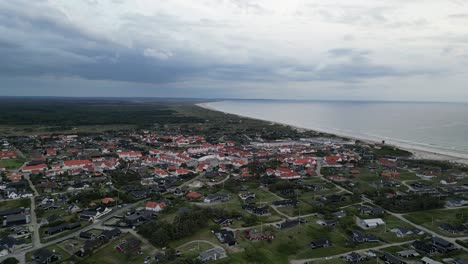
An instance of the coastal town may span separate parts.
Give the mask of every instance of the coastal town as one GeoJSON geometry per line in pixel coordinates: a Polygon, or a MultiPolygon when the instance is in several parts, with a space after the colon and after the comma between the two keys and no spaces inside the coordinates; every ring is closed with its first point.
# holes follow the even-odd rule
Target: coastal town
{"type": "Polygon", "coordinates": [[[1,203],[0,260],[4,263],[291,263],[450,263],[459,264],[468,263],[468,211],[468,169],[464,165],[445,162],[413,159],[411,153],[383,144],[374,144],[291,129],[290,136],[286,132],[272,140],[270,131],[264,130],[242,133],[227,133],[220,137],[197,126],[175,126],[90,133],[7,136],[0,138],[1,203]]]}

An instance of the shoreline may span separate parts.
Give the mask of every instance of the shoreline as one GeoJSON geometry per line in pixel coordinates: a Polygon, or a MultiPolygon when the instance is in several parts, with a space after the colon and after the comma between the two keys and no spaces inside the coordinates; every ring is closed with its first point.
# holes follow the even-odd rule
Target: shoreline
{"type": "MultiPolygon", "coordinates": [[[[391,142],[385,145],[392,146],[412,153],[414,159],[436,160],[441,161],[447,161],[451,162],[464,164],[468,165],[468,155],[459,154],[453,153],[447,153],[439,152],[432,150],[418,148],[414,146],[391,142]]],[[[275,124],[287,126],[297,130],[305,130],[328,134],[337,136],[342,137],[356,141],[357,140],[364,142],[368,144],[377,145],[382,143],[373,139],[365,138],[349,135],[341,134],[333,132],[302,127],[292,125],[284,123],[267,120],[236,114],[231,113],[216,109],[208,105],[213,102],[196,103],[195,105],[203,108],[209,110],[229,114],[235,115],[244,118],[246,118],[268,122],[275,124]]]]}

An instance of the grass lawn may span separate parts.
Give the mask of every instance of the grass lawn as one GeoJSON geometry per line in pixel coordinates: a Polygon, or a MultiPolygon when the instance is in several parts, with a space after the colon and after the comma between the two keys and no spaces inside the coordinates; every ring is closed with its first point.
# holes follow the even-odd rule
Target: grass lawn
{"type": "Polygon", "coordinates": [[[461,224],[468,220],[468,208],[459,208],[461,209],[445,210],[433,210],[410,213],[403,216],[415,224],[421,225],[435,232],[445,236],[449,236],[454,237],[463,236],[465,235],[456,235],[450,234],[440,229],[439,226],[441,224],[461,224]]]}
{"type": "Polygon", "coordinates": [[[412,226],[391,215],[387,214],[382,218],[386,224],[385,226],[380,226],[376,228],[372,229],[366,230],[367,233],[370,233],[375,235],[385,242],[396,243],[408,241],[417,239],[426,236],[424,235],[408,235],[401,238],[397,237],[395,233],[389,231],[392,229],[399,227],[413,228],[412,226]]]}
{"type": "Polygon", "coordinates": [[[178,247],[194,240],[206,240],[221,246],[221,245],[213,233],[210,232],[212,231],[208,229],[210,228],[206,228],[200,230],[194,234],[192,235],[176,241],[174,241],[169,244],[172,248],[176,248],[178,247]]]}
{"type": "Polygon", "coordinates": [[[14,208],[22,207],[29,208],[30,206],[31,200],[28,198],[22,198],[24,199],[19,199],[11,200],[0,202],[0,210],[4,210],[14,208]]]}
{"type": "Polygon", "coordinates": [[[182,255],[189,258],[193,258],[197,257],[200,253],[210,249],[214,247],[211,244],[203,242],[193,242],[182,246],[176,249],[179,250],[182,254],[182,255]]]}
{"type": "Polygon", "coordinates": [[[15,170],[17,169],[24,164],[25,160],[26,159],[20,158],[16,158],[18,159],[14,159],[0,160],[0,166],[2,166],[6,167],[7,170],[15,170]]]}
{"type": "MultiPolygon", "coordinates": [[[[271,241],[257,241],[251,242],[244,238],[243,233],[237,236],[240,247],[247,249],[241,253],[229,254],[230,259],[230,263],[287,263],[292,259],[319,258],[365,248],[374,247],[381,243],[347,244],[348,235],[338,227],[334,229],[324,228],[316,224],[314,220],[308,223],[282,230],[278,230],[274,229],[275,239],[271,241]],[[322,238],[328,238],[332,240],[333,246],[327,248],[317,249],[311,249],[309,246],[310,241],[322,238]]],[[[327,263],[343,263],[337,259],[337,262],[324,262],[327,263]]]]}
{"type": "Polygon", "coordinates": [[[118,252],[115,248],[120,242],[134,236],[130,234],[127,234],[117,240],[112,241],[96,252],[92,255],[86,258],[83,263],[94,264],[115,264],[138,263],[143,263],[146,256],[152,255],[155,249],[150,245],[142,244],[142,248],[143,254],[136,254],[138,253],[130,254],[126,254],[118,252]]]}

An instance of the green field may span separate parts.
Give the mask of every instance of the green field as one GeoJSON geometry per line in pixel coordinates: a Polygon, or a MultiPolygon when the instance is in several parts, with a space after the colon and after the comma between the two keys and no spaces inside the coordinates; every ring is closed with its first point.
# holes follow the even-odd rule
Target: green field
{"type": "Polygon", "coordinates": [[[7,170],[15,170],[19,168],[24,164],[25,160],[26,159],[18,158],[16,159],[10,159],[0,160],[0,166],[2,166],[6,167],[7,170]]]}
{"type": "Polygon", "coordinates": [[[11,200],[0,202],[0,210],[10,209],[13,208],[22,207],[29,208],[30,206],[31,200],[28,198],[22,198],[24,199],[19,199],[11,200]]]}
{"type": "Polygon", "coordinates": [[[454,235],[446,232],[440,229],[439,226],[441,224],[463,224],[468,218],[468,208],[459,208],[461,209],[443,210],[436,210],[424,211],[406,214],[404,217],[416,224],[421,225],[435,232],[445,236],[454,237],[465,236],[463,235],[454,235]]]}

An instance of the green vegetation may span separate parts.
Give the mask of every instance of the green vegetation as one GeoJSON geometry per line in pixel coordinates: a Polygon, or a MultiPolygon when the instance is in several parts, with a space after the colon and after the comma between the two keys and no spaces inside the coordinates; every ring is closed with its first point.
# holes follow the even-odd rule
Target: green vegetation
{"type": "Polygon", "coordinates": [[[381,146],[378,150],[377,148],[373,149],[374,154],[378,157],[408,157],[412,156],[412,153],[411,152],[400,149],[390,146],[381,146]]]}
{"type": "Polygon", "coordinates": [[[113,241],[109,243],[90,256],[77,263],[86,264],[115,264],[138,263],[143,263],[146,256],[154,256],[155,250],[150,245],[142,244],[142,250],[143,254],[131,253],[126,254],[118,252],[115,248],[120,242],[126,239],[130,238],[135,236],[130,234],[126,234],[122,238],[113,241]]]}
{"type": "Polygon", "coordinates": [[[21,207],[27,208],[30,207],[31,200],[28,198],[22,198],[24,199],[19,199],[11,200],[0,202],[0,207],[2,210],[21,207]]]}
{"type": "Polygon", "coordinates": [[[190,210],[180,213],[174,217],[173,223],[170,223],[159,220],[154,220],[150,223],[139,227],[138,232],[150,241],[154,245],[162,247],[166,246],[171,242],[192,235],[201,229],[208,227],[209,224],[212,223],[211,219],[217,215],[221,215],[223,211],[211,208],[192,207],[190,210]]]}
{"type": "Polygon", "coordinates": [[[5,168],[9,170],[13,170],[17,169],[23,165],[25,161],[25,159],[19,158],[15,159],[12,159],[0,160],[0,166],[2,166],[7,167],[5,168]]]}
{"type": "Polygon", "coordinates": [[[445,236],[452,236],[456,237],[457,235],[450,234],[440,229],[439,226],[441,224],[448,224],[457,225],[464,224],[467,219],[468,221],[468,208],[459,208],[461,209],[447,210],[436,210],[424,211],[412,213],[405,215],[405,218],[416,224],[421,225],[435,232],[445,236]]]}

